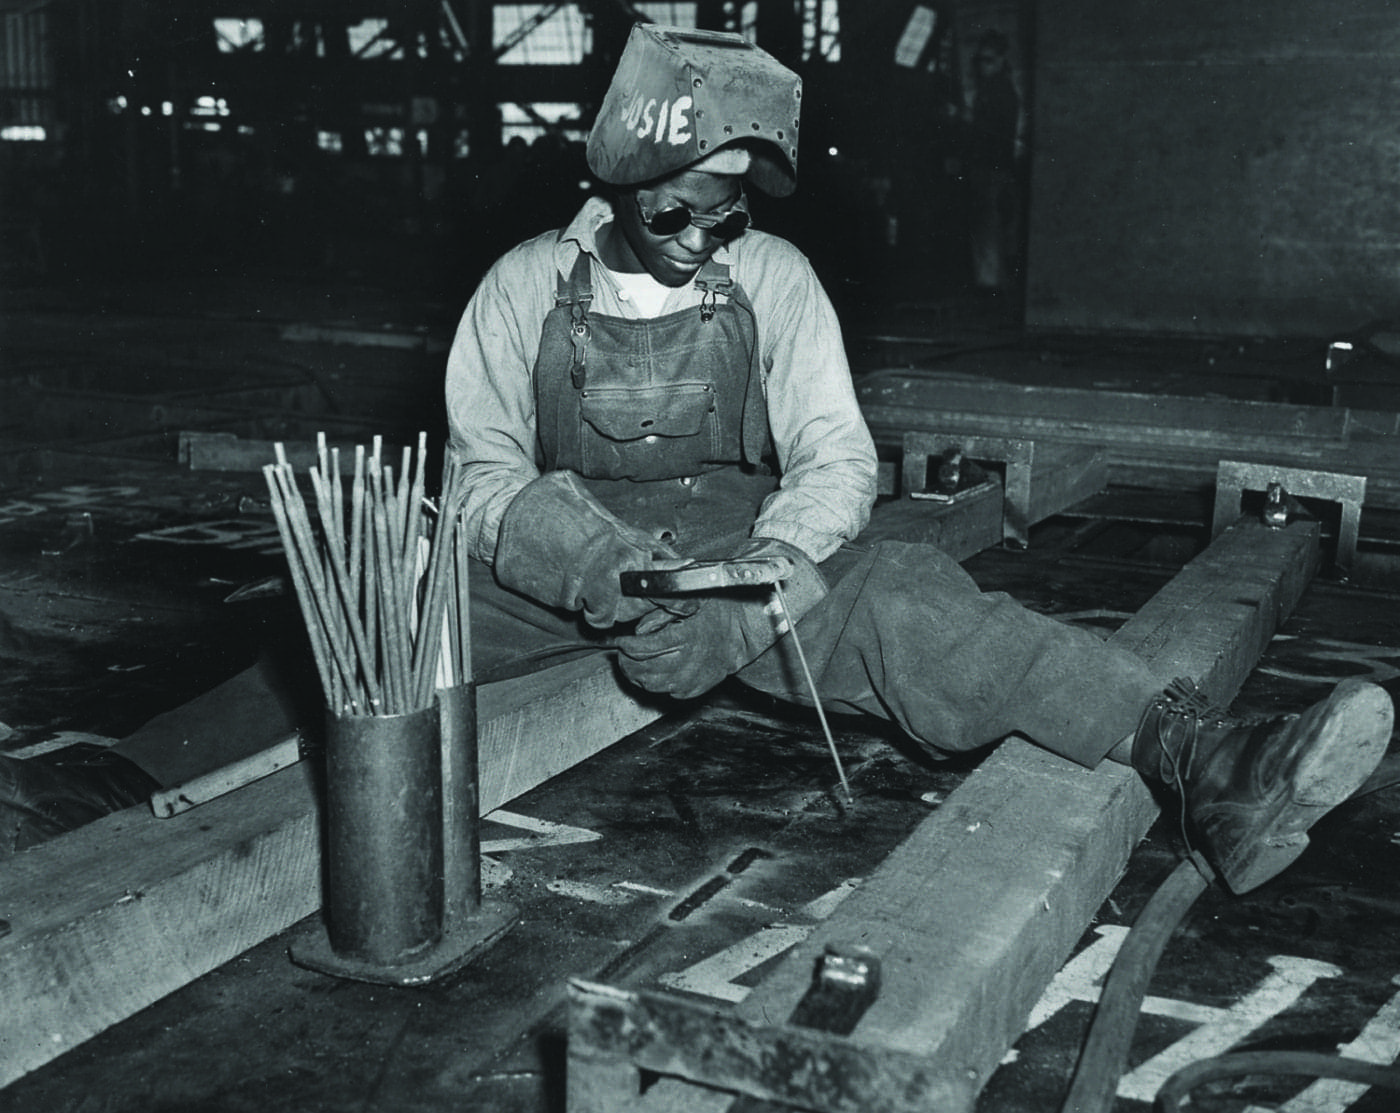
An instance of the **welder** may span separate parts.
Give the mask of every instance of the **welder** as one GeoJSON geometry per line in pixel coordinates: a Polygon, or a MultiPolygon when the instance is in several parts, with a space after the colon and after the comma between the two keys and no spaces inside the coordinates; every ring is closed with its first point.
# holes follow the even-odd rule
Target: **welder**
{"type": "MultiPolygon", "coordinates": [[[[451,451],[470,476],[464,512],[472,553],[472,643],[478,681],[503,680],[582,653],[613,653],[626,682],[683,699],[699,696],[729,677],[788,701],[811,703],[783,623],[793,618],[826,707],[891,719],[933,756],[975,750],[1015,732],[1084,766],[1119,759],[1178,795],[1197,845],[1230,888],[1244,892],[1273,876],[1301,853],[1309,826],[1363,783],[1382,757],[1392,729],[1391,699],[1378,685],[1347,681],[1302,715],[1251,724],[1235,722],[1099,637],[1024,608],[1003,594],[984,594],[956,561],[932,546],[860,540],[876,494],[876,454],[855,395],[834,310],[804,255],[751,219],[749,189],[780,198],[796,189],[801,85],[796,75],[740,36],[642,24],[634,28],[588,139],[588,166],[609,192],[587,200],[569,226],[524,242],[495,263],[467,305],[449,355],[446,378],[451,451]],[[759,556],[791,559],[784,614],[762,593],[722,592],[678,602],[623,594],[622,572],[674,567],[680,559],[741,559],[759,556]]],[[[34,772],[35,797],[62,792],[34,772]]]]}

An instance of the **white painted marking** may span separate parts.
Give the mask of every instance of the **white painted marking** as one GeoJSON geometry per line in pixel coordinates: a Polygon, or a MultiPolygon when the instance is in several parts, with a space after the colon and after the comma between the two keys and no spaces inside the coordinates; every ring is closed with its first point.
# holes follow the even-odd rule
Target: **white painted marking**
{"type": "Polygon", "coordinates": [[[603,837],[599,832],[529,817],[498,809],[484,817],[491,822],[532,832],[530,837],[514,839],[483,840],[481,849],[483,854],[497,854],[516,850],[585,843],[599,840],[603,837]]]}
{"type": "Polygon", "coordinates": [[[735,984],[733,979],[802,942],[815,929],[816,925],[773,924],[768,926],[710,957],[679,972],[664,974],[658,979],[665,986],[735,1003],[742,1001],[750,992],[750,988],[735,984]]]}
{"type": "Polygon", "coordinates": [[[780,914],[781,910],[762,902],[746,898],[735,897],[731,897],[730,902],[746,909],[767,913],[776,913],[780,914]]]}
{"type": "Polygon", "coordinates": [[[1143,1013],[1204,1025],[1218,1022],[1228,1011],[1226,1009],[1173,999],[1149,996],[1144,998],[1142,1009],[1143,1013]]]}
{"type": "MultiPolygon", "coordinates": [[[[1040,1026],[1073,1001],[1095,1004],[1101,996],[1100,982],[1106,977],[1130,929],[1125,925],[1100,925],[1095,930],[1099,938],[1068,962],[1054,978],[1030,1013],[1026,1027],[1027,1031],[1040,1026]]],[[[1205,1026],[1219,1023],[1230,1014],[1227,1009],[1162,997],[1145,996],[1140,1012],[1205,1026]]],[[[1014,1061],[1014,1049],[1003,1058],[1002,1063],[1014,1061]]]]}
{"type": "Polygon", "coordinates": [[[38,516],[46,512],[49,508],[41,504],[24,500],[12,500],[0,504],[0,525],[8,524],[21,518],[38,516]]]}
{"type": "Polygon", "coordinates": [[[0,526],[22,517],[32,517],[54,509],[87,509],[100,508],[108,503],[127,499],[139,494],[139,488],[127,486],[74,485],[65,487],[59,490],[34,493],[31,500],[11,500],[0,504],[0,526]]]}
{"type": "Polygon", "coordinates": [[[635,898],[631,894],[619,891],[611,886],[600,886],[585,882],[562,879],[556,879],[546,883],[546,889],[559,895],[606,906],[616,906],[629,903],[635,898]]]}
{"type": "MultiPolygon", "coordinates": [[[[1390,999],[1365,1026],[1353,1041],[1338,1046],[1339,1053],[1344,1057],[1382,1065],[1393,1064],[1400,1055],[1400,993],[1390,999]]],[[[1370,1088],[1364,1085],[1337,1079],[1318,1079],[1277,1109],[1277,1113],[1342,1113],[1370,1088]]],[[[1272,1113],[1262,1107],[1249,1106],[1244,1113],[1272,1113]]],[[[1392,978],[1392,984],[1400,986],[1400,978],[1392,978]]]]}
{"type": "Polygon", "coordinates": [[[862,878],[852,878],[841,882],[837,887],[814,899],[801,909],[802,914],[819,922],[829,917],[841,903],[860,887],[862,878]]]}
{"type": "Polygon", "coordinates": [[[1096,984],[1107,974],[1129,929],[1119,925],[1100,925],[1094,930],[1101,937],[1065,964],[1046,989],[1028,1017],[1027,1030],[1039,1027],[1072,1001],[1096,1001],[1099,995],[1096,984]]]}
{"type": "Polygon", "coordinates": [[[1117,1091],[1119,1097],[1151,1103],[1160,1087],[1171,1074],[1197,1060],[1222,1054],[1264,1023],[1293,1005],[1316,980],[1338,976],[1343,972],[1333,964],[1287,956],[1273,956],[1268,960],[1274,971],[1252,992],[1211,1020],[1151,1058],[1121,1079],[1117,1091]]]}
{"type": "MultiPolygon", "coordinates": [[[[1117,1096],[1151,1103],[1165,1078],[1190,1062],[1223,1053],[1255,1029],[1293,1004],[1317,979],[1340,976],[1341,970],[1330,964],[1278,956],[1269,959],[1275,970],[1255,991],[1228,1009],[1151,996],[1143,1000],[1142,1012],[1197,1024],[1196,1030],[1121,1080],[1117,1096]]],[[[1097,1002],[1102,993],[1098,983],[1106,977],[1129,929],[1119,925],[1102,925],[1094,929],[1099,938],[1068,962],[1052,981],[1028,1017],[1027,1031],[1042,1025],[1072,1001],[1097,1002]]],[[[1400,996],[1398,992],[1349,1044],[1338,1045],[1342,1056],[1387,1065],[1400,1058],[1400,996]]],[[[1340,1080],[1319,1079],[1278,1109],[1276,1113],[1343,1113],[1368,1087],[1340,1080]]],[[[1265,1107],[1250,1106],[1243,1113],[1275,1113],[1265,1107]]],[[[1001,1062],[1017,1062],[1018,1055],[1013,1047],[1001,1062]]],[[[1391,983],[1400,986],[1400,976],[1391,983]]]]}
{"type": "Polygon", "coordinates": [[[736,980],[750,970],[799,944],[859,886],[861,879],[849,879],[805,905],[799,912],[815,921],[809,924],[774,923],[693,965],[679,972],[663,974],[658,979],[663,985],[733,1003],[741,1002],[750,992],[749,987],[736,984],[736,980]]]}
{"type": "Polygon", "coordinates": [[[663,889],[628,881],[614,882],[615,887],[648,895],[668,897],[675,895],[673,890],[663,889]]]}

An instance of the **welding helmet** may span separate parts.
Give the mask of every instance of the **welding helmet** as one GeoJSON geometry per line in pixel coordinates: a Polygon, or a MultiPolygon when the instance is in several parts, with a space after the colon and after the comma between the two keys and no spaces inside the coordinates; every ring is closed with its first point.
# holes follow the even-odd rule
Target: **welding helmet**
{"type": "Polygon", "coordinates": [[[743,175],[770,196],[787,196],[795,190],[801,78],[738,34],[639,23],[633,28],[587,142],[587,160],[591,171],[606,184],[633,187],[689,168],[715,173],[743,175]]]}

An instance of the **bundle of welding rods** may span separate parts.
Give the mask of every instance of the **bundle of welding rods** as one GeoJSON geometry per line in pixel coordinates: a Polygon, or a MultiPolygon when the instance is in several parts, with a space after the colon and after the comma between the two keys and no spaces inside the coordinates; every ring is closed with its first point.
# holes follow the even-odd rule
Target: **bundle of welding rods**
{"type": "Polygon", "coordinates": [[[426,433],[419,433],[416,457],[404,446],[398,475],[381,459],[382,437],[375,436],[368,460],[363,445],[356,447],[347,508],[338,448],[327,449],[325,434],[317,436],[317,464],[308,470],[317,513],[313,524],[282,443],[275,445],[277,462],[262,469],[328,709],[338,716],[405,714],[430,707],[437,689],[471,680],[467,593],[467,560],[461,519],[462,475],[450,454],[445,463],[438,502],[425,496],[426,433]]]}

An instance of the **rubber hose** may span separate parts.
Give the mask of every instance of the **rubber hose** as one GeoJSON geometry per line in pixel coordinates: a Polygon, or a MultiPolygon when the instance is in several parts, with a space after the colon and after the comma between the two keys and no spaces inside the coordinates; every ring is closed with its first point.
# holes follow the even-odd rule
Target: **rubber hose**
{"type": "Polygon", "coordinates": [[[1105,982],[1076,1070],[1061,1109],[1062,1113],[1110,1113],[1119,1081],[1123,1074],[1146,990],[1166,945],[1182,919],[1215,877],[1207,864],[1195,855],[1182,861],[1152,895],[1126,937],[1105,982]]]}
{"type": "MultiPolygon", "coordinates": [[[[1181,862],[1150,898],[1127,935],[1108,976],[1060,1113],[1111,1113],[1118,1082],[1124,1072],[1143,999],[1166,944],[1196,900],[1215,879],[1214,872],[1197,853],[1181,862]]],[[[1193,1087],[1213,1078],[1252,1073],[1287,1073],[1346,1079],[1399,1089],[1400,1068],[1384,1068],[1323,1054],[1261,1053],[1236,1054],[1201,1061],[1180,1070],[1159,1090],[1158,1101],[1168,1113],[1176,1113],[1180,1098],[1193,1087]],[[1264,1057],[1276,1060],[1271,1070],[1244,1067],[1245,1060],[1260,1062],[1264,1057]],[[1182,1086],[1167,1094],[1177,1077],[1185,1080],[1182,1086]]],[[[1356,798],[1400,783],[1400,754],[1386,759],[1351,798],[1356,798]]]]}
{"type": "Polygon", "coordinates": [[[1159,1113],[1180,1113],[1182,1099],[1195,1088],[1208,1082],[1250,1075],[1298,1075],[1319,1078],[1335,1078],[1368,1086],[1400,1091],[1400,1068],[1369,1063],[1329,1054],[1319,1053],[1270,1051],[1266,1052],[1240,1052],[1198,1061],[1180,1069],[1170,1076],[1158,1091],[1156,1102],[1159,1113]]]}

